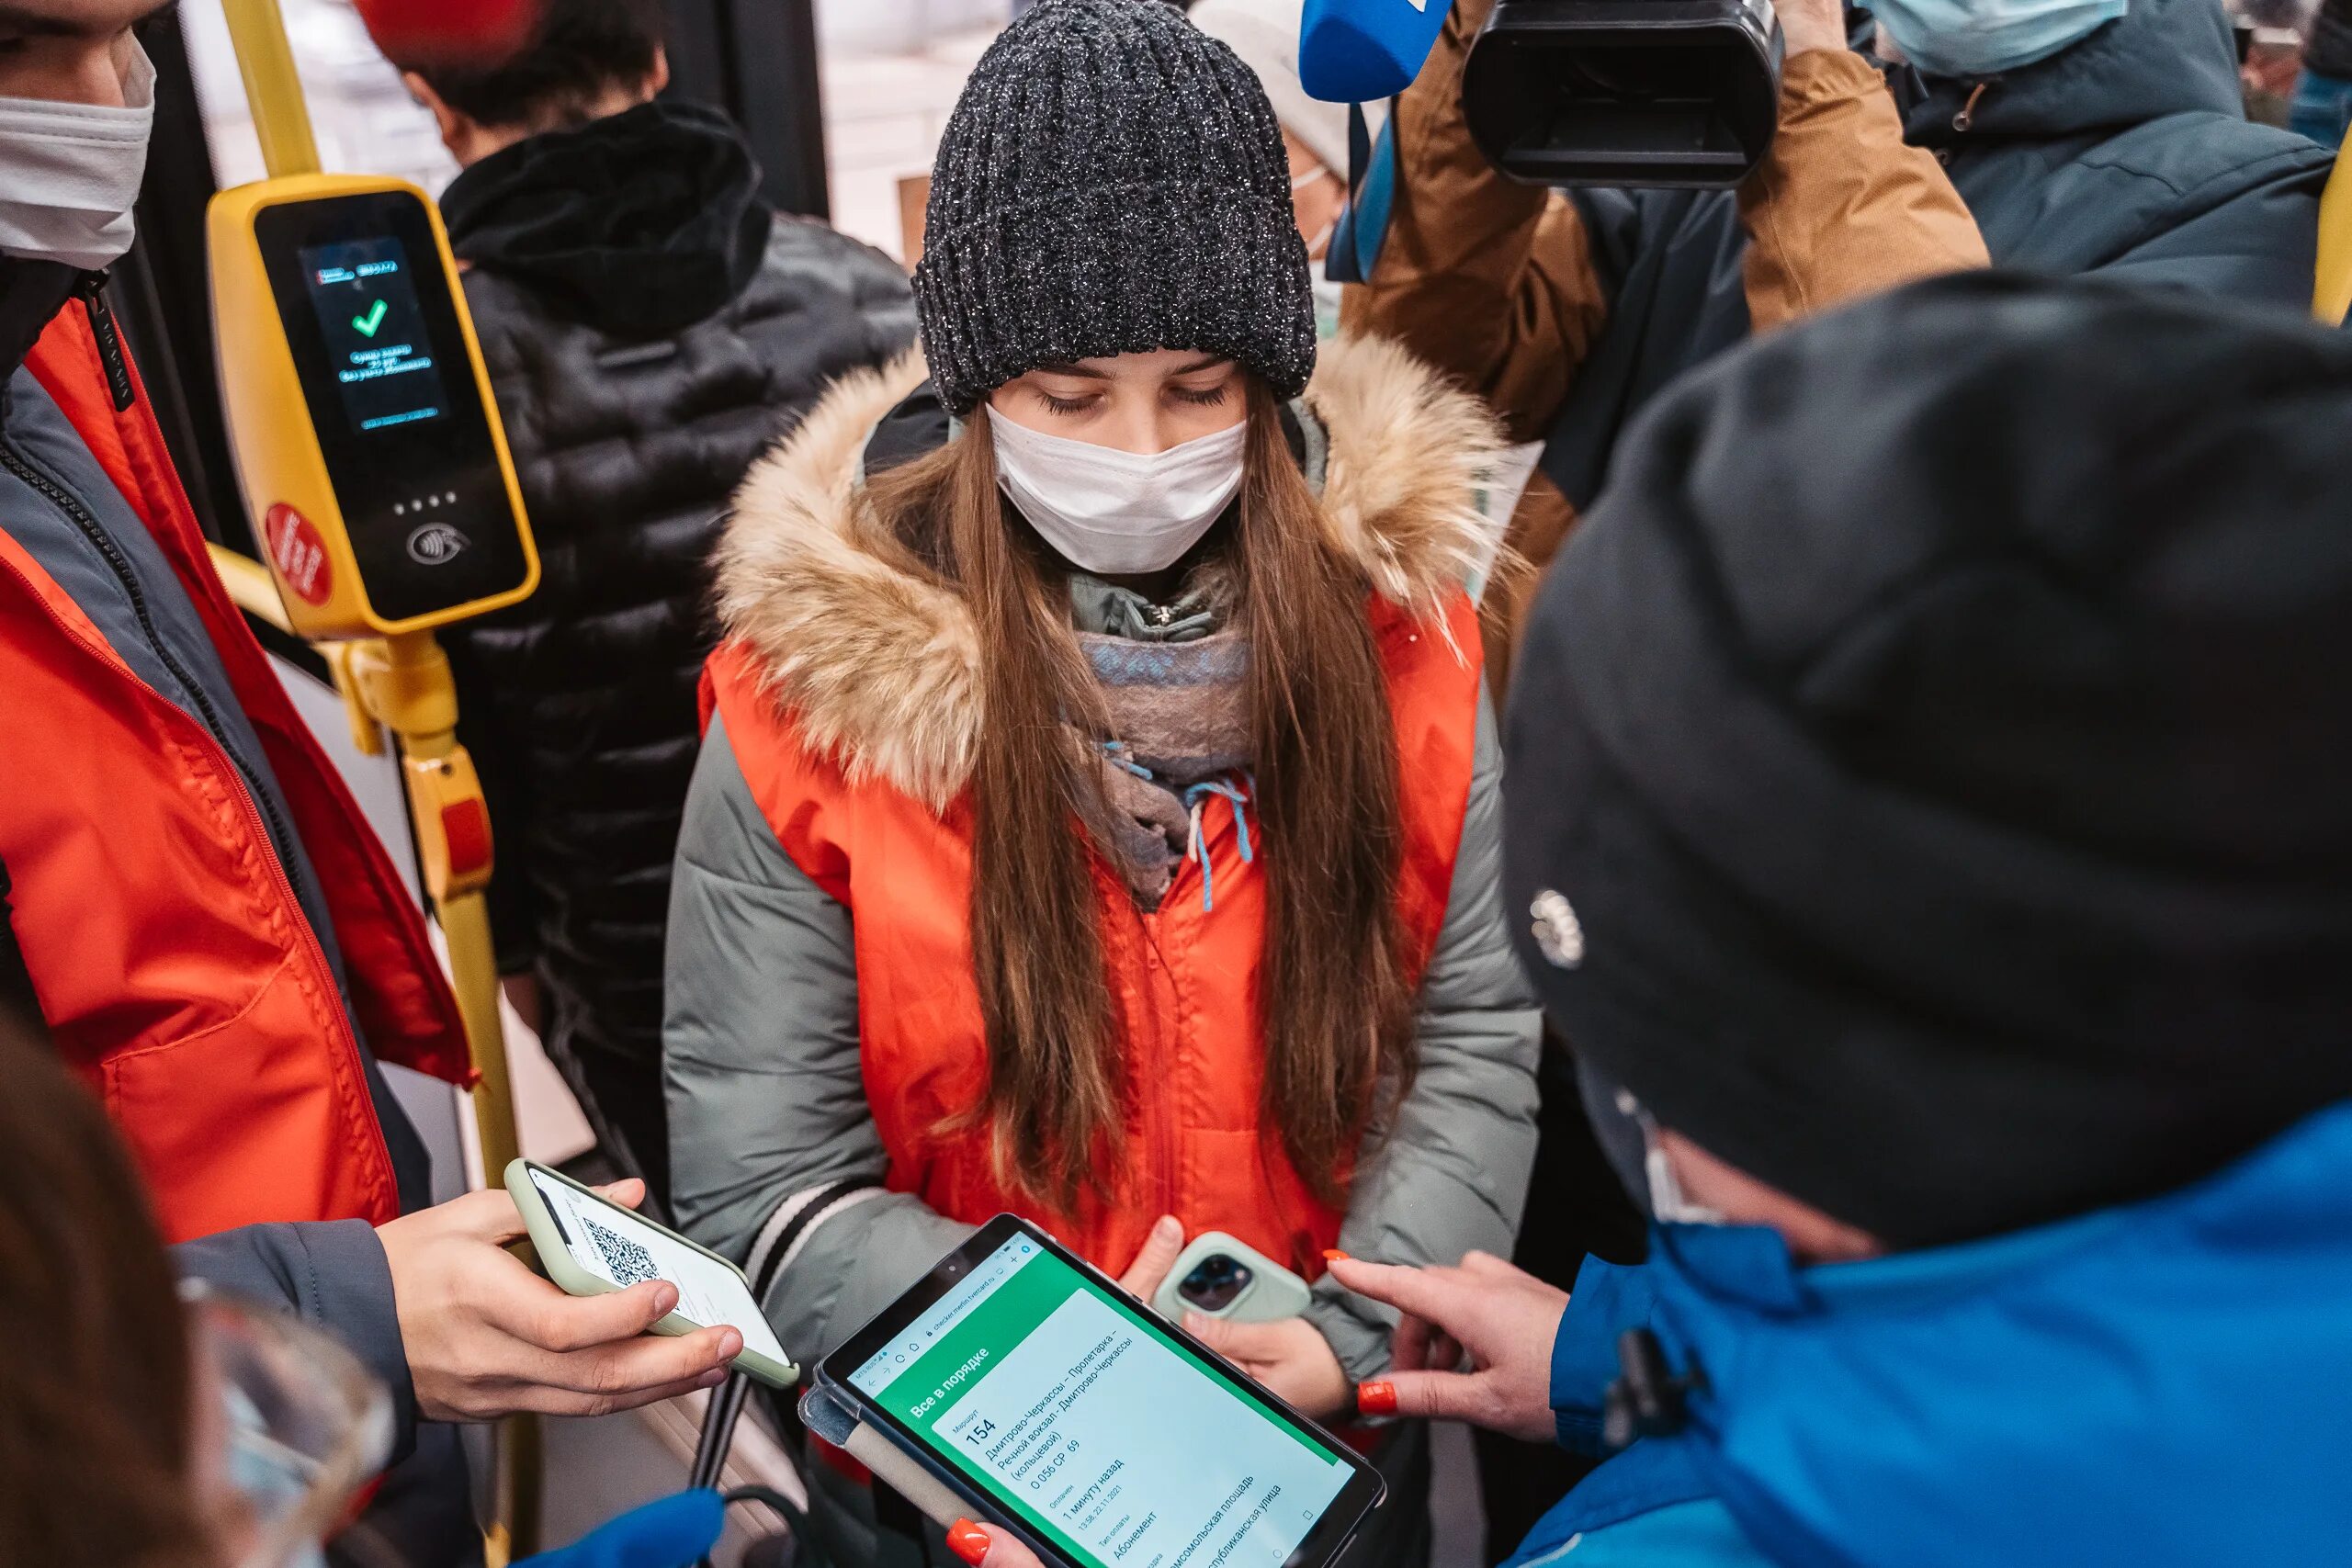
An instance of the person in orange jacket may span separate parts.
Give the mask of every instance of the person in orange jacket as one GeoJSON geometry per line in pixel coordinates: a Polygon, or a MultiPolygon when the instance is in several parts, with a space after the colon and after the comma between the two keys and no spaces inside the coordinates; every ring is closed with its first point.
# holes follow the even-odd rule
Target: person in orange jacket
{"type": "Polygon", "coordinates": [[[470,1071],[462,1025],[417,908],[219,582],[107,299],[105,269],[129,247],[153,109],[153,73],[131,33],[147,0],[21,0],[0,12],[0,733],[8,736],[0,820],[12,981],[122,1131],[184,1270],[326,1324],[395,1391],[404,1464],[378,1505],[426,1561],[460,1561],[473,1534],[455,1431],[436,1424],[524,1409],[579,1413],[622,1407],[716,1381],[740,1339],[730,1328],[673,1341],[638,1337],[666,1312],[675,1288],[658,1282],[593,1302],[568,1299],[501,1249],[521,1228],[503,1191],[428,1208],[428,1158],[377,1065],[389,1059],[461,1082],[470,1071]]]}
{"type": "MultiPolygon", "coordinates": [[[[710,726],[689,796],[673,891],[665,1033],[676,1214],[690,1235],[745,1263],[785,1345],[805,1359],[829,1349],[993,1213],[1023,1212],[1148,1297],[1190,1235],[1220,1230],[1313,1281],[1332,1247],[1433,1259],[1510,1246],[1528,1179],[1537,1023],[1496,899],[1499,780],[1469,585],[1495,543],[1476,495],[1499,439],[1477,402],[1386,342],[1321,344],[1280,130],[1261,86],[1234,53],[1159,0],[1044,0],[1008,28],[974,71],[942,141],[915,288],[924,360],[845,380],[746,480],[718,558],[723,644],[709,666],[710,726]]],[[[1317,1289],[1299,1316],[1198,1329],[1303,1410],[1335,1417],[1387,1360],[1387,1321],[1334,1289],[1317,1289]]],[[[888,1517],[828,1466],[813,1466],[813,1520],[843,1566],[888,1554],[888,1517]]],[[[1411,1426],[1365,1436],[1393,1483],[1396,1562],[1426,1546],[1426,1434],[1411,1426]]]]}

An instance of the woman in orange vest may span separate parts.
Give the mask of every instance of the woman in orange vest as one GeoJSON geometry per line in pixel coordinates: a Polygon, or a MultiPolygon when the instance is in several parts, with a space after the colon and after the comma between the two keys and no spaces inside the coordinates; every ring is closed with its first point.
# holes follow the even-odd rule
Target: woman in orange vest
{"type": "MultiPolygon", "coordinates": [[[[916,287],[925,358],[843,381],[746,480],[718,562],[725,640],[707,673],[707,735],[688,805],[673,896],[665,1041],[678,1217],[696,1237],[745,1262],[786,1346],[804,1358],[826,1352],[992,1213],[1018,1210],[1140,1292],[1158,1282],[1186,1236],[1221,1229],[1313,1280],[1329,1249],[1419,1263],[1510,1248],[1532,1156],[1537,1013],[1510,957],[1497,880],[1498,766],[1469,585],[1495,551],[1477,482],[1498,441],[1485,413],[1391,344],[1341,340],[1317,349],[1312,301],[1277,122],[1249,69],[1159,0],[1045,0],[1001,36],[972,75],[940,150],[916,287]]],[[[1331,1285],[1297,1319],[1209,1330],[1227,1351],[1311,1414],[1378,1413],[1391,1320],[1331,1285]]]]}

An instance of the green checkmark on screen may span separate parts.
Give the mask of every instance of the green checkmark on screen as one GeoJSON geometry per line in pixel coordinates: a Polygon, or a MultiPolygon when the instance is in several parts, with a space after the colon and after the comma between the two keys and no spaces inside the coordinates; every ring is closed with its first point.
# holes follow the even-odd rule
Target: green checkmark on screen
{"type": "Polygon", "coordinates": [[[352,325],[362,334],[372,339],[382,324],[389,309],[387,300],[379,298],[374,302],[366,313],[352,318],[352,325]]]}

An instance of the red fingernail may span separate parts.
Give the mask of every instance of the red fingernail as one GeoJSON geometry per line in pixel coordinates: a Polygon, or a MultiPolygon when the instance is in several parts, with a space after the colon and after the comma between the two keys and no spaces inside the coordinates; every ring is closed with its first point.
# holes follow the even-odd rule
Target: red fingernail
{"type": "Polygon", "coordinates": [[[1359,1414],[1365,1416],[1385,1416],[1395,1415],[1399,1407],[1394,1382],[1385,1380],[1363,1382],[1358,1386],[1356,1402],[1359,1414]]]}
{"type": "Polygon", "coordinates": [[[1322,1256],[1328,1261],[1352,1260],[1351,1255],[1343,1250],[1336,1248],[1324,1249],[1322,1256]]]}
{"type": "Polygon", "coordinates": [[[958,1558],[976,1568],[983,1562],[990,1548],[990,1540],[987,1533],[970,1520],[959,1518],[948,1527],[945,1536],[946,1543],[958,1558]]]}

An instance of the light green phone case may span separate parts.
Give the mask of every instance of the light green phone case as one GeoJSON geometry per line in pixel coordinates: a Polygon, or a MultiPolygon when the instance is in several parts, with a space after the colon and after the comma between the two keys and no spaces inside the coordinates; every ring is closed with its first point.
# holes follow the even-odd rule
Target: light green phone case
{"type": "Polygon", "coordinates": [[[1251,1272],[1251,1281],[1233,1302],[1205,1315],[1232,1321],[1251,1322],[1274,1321],[1298,1315],[1311,1303],[1311,1290],[1298,1275],[1227,1234],[1212,1230],[1196,1236],[1182,1252],[1149,1303],[1165,1320],[1180,1322],[1188,1311],[1204,1311],[1180,1295],[1181,1285],[1204,1260],[1221,1254],[1247,1267],[1251,1272]]]}
{"type": "MultiPolygon", "coordinates": [[[[572,1257],[529,1173],[534,1169],[720,1264],[739,1279],[744,1278],[741,1269],[720,1255],[605,1199],[594,1190],[543,1164],[517,1157],[506,1168],[503,1182],[519,1210],[542,1271],[569,1295],[582,1296],[614,1292],[618,1287],[581,1267],[572,1257]]],[[[779,1362],[747,1348],[733,1358],[732,1364],[756,1380],[780,1390],[791,1388],[799,1380],[799,1368],[788,1362],[779,1362]]],[[[684,1336],[704,1327],[673,1312],[650,1328],[651,1334],[684,1336]]]]}

